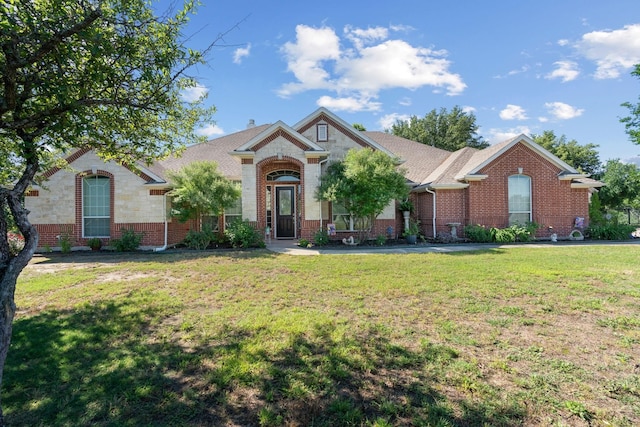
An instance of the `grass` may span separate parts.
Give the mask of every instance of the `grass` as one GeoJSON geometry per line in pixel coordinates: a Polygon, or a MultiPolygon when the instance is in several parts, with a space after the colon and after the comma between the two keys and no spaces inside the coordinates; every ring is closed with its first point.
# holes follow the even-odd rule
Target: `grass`
{"type": "Polygon", "coordinates": [[[21,275],[16,296],[18,312],[4,378],[2,402],[9,425],[50,426],[194,426],[217,425],[262,426],[438,426],[603,425],[630,426],[640,424],[640,275],[638,246],[565,246],[552,248],[517,247],[468,253],[299,257],[273,254],[267,251],[109,255],[50,255],[37,258],[21,275]]]}

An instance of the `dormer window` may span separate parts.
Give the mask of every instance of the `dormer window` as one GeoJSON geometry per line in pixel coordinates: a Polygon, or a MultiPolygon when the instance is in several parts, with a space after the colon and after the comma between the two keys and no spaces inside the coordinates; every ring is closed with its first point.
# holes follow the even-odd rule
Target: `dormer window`
{"type": "Polygon", "coordinates": [[[328,141],[328,124],[324,123],[320,123],[322,124],[317,124],[317,141],[320,142],[324,142],[328,141]]]}

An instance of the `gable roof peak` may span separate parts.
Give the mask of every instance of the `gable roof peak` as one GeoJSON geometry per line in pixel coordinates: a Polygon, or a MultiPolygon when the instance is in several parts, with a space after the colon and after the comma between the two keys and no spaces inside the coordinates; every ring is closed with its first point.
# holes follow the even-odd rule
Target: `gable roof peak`
{"type": "Polygon", "coordinates": [[[292,128],[299,132],[303,132],[307,128],[314,122],[324,116],[324,120],[329,122],[343,133],[349,134],[349,136],[360,141],[374,149],[383,152],[392,157],[396,157],[393,152],[392,152],[382,145],[379,144],[365,133],[356,129],[350,124],[335,114],[325,107],[320,107],[294,125],[292,128]]]}

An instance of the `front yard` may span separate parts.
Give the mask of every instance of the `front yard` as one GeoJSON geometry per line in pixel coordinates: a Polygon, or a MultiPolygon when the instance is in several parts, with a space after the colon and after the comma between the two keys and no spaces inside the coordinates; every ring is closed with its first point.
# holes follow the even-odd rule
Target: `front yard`
{"type": "Polygon", "coordinates": [[[143,254],[76,254],[38,257],[22,274],[16,295],[18,313],[4,378],[3,403],[9,425],[52,426],[176,426],[395,426],[640,425],[640,245],[523,247],[445,254],[286,256],[267,251],[143,254]]]}

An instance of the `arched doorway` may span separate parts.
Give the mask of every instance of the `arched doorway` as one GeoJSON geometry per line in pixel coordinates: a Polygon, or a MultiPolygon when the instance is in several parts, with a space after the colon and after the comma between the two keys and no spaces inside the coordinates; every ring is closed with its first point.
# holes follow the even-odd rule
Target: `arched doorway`
{"type": "Polygon", "coordinates": [[[274,237],[280,239],[292,239],[296,237],[298,205],[298,200],[297,196],[300,183],[300,171],[291,169],[274,169],[266,174],[266,225],[272,228],[274,237]]]}

